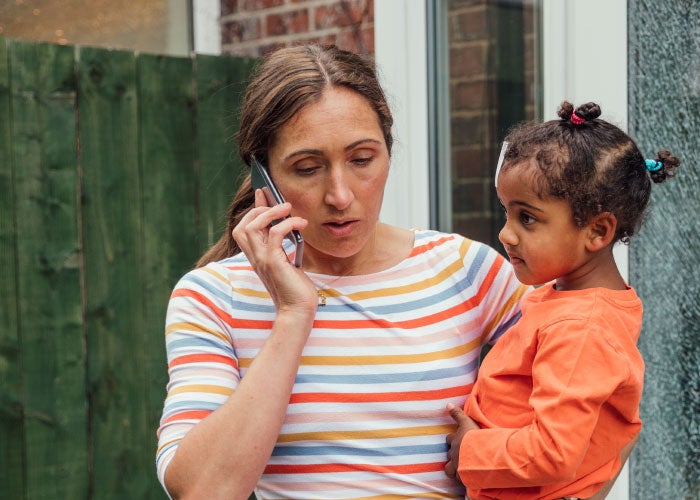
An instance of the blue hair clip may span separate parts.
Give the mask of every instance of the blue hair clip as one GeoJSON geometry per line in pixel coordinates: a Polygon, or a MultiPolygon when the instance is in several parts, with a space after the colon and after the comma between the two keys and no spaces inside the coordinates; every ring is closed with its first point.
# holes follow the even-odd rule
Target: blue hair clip
{"type": "Polygon", "coordinates": [[[645,165],[648,171],[651,172],[656,172],[662,169],[663,168],[663,164],[662,162],[650,159],[646,159],[645,161],[645,165]]]}

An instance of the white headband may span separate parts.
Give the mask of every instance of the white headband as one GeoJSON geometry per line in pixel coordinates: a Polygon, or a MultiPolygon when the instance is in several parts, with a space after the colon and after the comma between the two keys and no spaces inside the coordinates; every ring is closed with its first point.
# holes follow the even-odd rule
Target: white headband
{"type": "Polygon", "coordinates": [[[501,149],[496,169],[495,174],[495,185],[497,188],[497,181],[504,159],[505,154],[507,150],[508,144],[509,143],[504,141],[501,149]]]}

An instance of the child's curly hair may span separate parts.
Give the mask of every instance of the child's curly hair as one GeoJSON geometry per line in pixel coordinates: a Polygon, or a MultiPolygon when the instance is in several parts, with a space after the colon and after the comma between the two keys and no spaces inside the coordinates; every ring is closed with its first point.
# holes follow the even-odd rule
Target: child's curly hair
{"type": "Polygon", "coordinates": [[[524,122],[512,129],[505,139],[508,144],[501,169],[505,170],[533,159],[541,175],[537,176],[540,196],[550,196],[566,200],[571,207],[576,225],[581,228],[595,215],[604,212],[611,212],[617,219],[617,227],[614,241],[620,240],[626,243],[641,225],[650,196],[651,182],[660,183],[675,175],[681,161],[666,150],[660,150],[655,160],[658,170],[648,170],[643,156],[632,138],[617,127],[599,118],[601,110],[597,104],[590,102],[575,108],[571,103],[563,101],[558,111],[559,120],[553,120],[543,123],[524,122]]]}

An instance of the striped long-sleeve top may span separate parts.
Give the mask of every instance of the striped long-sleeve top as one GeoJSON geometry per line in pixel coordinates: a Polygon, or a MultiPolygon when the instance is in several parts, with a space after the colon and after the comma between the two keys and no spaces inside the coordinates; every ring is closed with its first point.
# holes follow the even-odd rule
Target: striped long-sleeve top
{"type": "MultiPolygon", "coordinates": [[[[458,236],[431,231],[416,231],[413,252],[398,265],[371,275],[339,277],[307,273],[328,297],[326,306],[319,307],[308,341],[305,345],[287,411],[276,445],[255,491],[258,499],[463,498],[464,488],[445,475],[446,435],[456,428],[445,408],[449,401],[461,408],[475,380],[481,347],[499,336],[519,318],[520,302],[528,289],[517,281],[508,262],[489,246],[458,236]]],[[[170,378],[158,435],[157,468],[160,481],[184,434],[229,398],[269,335],[276,314],[270,296],[242,253],[187,273],[173,289],[166,320],[166,344],[170,378]]]]}

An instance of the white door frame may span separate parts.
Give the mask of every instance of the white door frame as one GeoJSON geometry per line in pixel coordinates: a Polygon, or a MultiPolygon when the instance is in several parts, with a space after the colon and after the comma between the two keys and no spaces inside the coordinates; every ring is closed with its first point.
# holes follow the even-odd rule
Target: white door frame
{"type": "Polygon", "coordinates": [[[430,216],[429,210],[428,129],[427,33],[426,0],[379,0],[374,2],[375,59],[382,85],[387,95],[394,119],[393,135],[394,139],[390,175],[387,183],[381,217],[384,222],[407,228],[429,228],[430,216]]]}
{"type": "MultiPolygon", "coordinates": [[[[389,96],[395,121],[394,135],[398,143],[392,159],[392,174],[386,190],[382,219],[403,227],[428,227],[429,219],[428,153],[427,36],[426,0],[375,0],[375,59],[381,73],[383,85],[389,96]]],[[[543,108],[546,119],[553,119],[559,103],[565,99],[577,105],[594,100],[601,105],[604,118],[627,130],[627,0],[589,0],[585,2],[572,0],[541,0],[543,19],[543,108]],[[591,30],[591,21],[595,18],[595,34],[591,30]]],[[[629,472],[626,464],[609,496],[608,500],[629,500],[629,472]]],[[[628,247],[619,245],[615,250],[615,256],[623,276],[628,279],[628,247]]]]}

